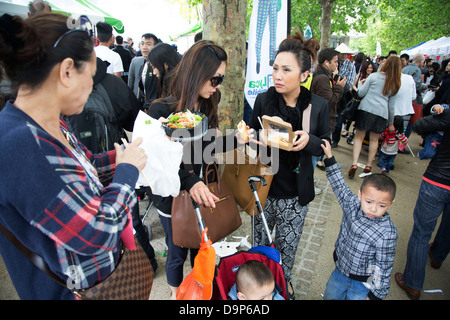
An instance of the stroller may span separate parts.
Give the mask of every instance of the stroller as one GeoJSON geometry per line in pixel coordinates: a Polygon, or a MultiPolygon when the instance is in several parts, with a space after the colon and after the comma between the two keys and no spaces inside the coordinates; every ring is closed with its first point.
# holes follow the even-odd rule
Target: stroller
{"type": "Polygon", "coordinates": [[[240,251],[232,255],[221,258],[216,268],[213,286],[213,291],[212,300],[227,300],[229,291],[235,283],[235,275],[240,265],[249,260],[258,260],[265,264],[271,271],[274,277],[276,289],[282,295],[285,300],[288,300],[285,278],[281,265],[280,253],[275,249],[258,195],[257,190],[255,186],[255,182],[261,182],[263,186],[267,185],[265,179],[259,176],[250,176],[248,180],[255,197],[256,205],[258,211],[262,218],[265,229],[266,230],[270,245],[269,247],[261,246],[254,247],[247,251],[240,251]]]}

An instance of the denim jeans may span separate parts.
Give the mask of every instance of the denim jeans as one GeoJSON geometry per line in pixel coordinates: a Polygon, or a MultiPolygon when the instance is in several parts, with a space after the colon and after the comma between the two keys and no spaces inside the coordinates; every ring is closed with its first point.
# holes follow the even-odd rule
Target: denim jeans
{"type": "Polygon", "coordinates": [[[412,124],[409,124],[409,123],[411,116],[412,115],[405,115],[407,116],[403,116],[404,132],[405,136],[409,138],[412,132],[412,124]]]}
{"type": "Polygon", "coordinates": [[[189,252],[190,256],[191,267],[193,267],[195,257],[198,253],[198,249],[193,249],[185,248],[178,246],[173,243],[172,230],[172,222],[171,218],[160,215],[159,216],[165,235],[165,239],[167,247],[167,255],[165,268],[167,280],[168,284],[173,287],[179,287],[182,282],[184,278],[183,271],[183,266],[189,252]]]}
{"type": "Polygon", "coordinates": [[[381,151],[380,151],[379,155],[379,159],[378,163],[381,169],[385,169],[387,174],[390,170],[394,163],[394,162],[396,155],[397,154],[391,155],[387,154],[381,151]]]}
{"type": "Polygon", "coordinates": [[[408,243],[407,256],[407,261],[403,275],[403,279],[406,285],[416,290],[422,290],[425,277],[425,268],[428,256],[428,245],[433,232],[435,229],[438,219],[442,212],[442,220],[431,248],[431,253],[435,261],[439,263],[443,262],[450,250],[450,191],[432,184],[423,180],[421,184],[418,197],[414,211],[414,226],[408,243]]]}
{"type": "Polygon", "coordinates": [[[324,300],[364,300],[368,297],[369,289],[364,286],[363,282],[355,280],[349,278],[343,274],[336,268],[335,268],[328,281],[326,287],[324,295],[324,300]]]}

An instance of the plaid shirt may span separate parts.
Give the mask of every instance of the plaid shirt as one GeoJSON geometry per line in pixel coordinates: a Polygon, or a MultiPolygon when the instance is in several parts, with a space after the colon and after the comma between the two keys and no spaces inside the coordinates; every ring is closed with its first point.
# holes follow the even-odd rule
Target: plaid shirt
{"type": "Polygon", "coordinates": [[[397,230],[387,213],[381,218],[370,219],[361,211],[361,204],[356,195],[352,193],[350,189],[345,182],[338,163],[333,158],[325,160],[327,177],[334,192],[343,211],[343,216],[340,231],[335,246],[335,260],[336,268],[348,277],[357,280],[363,281],[366,287],[370,288],[369,298],[374,299],[381,299],[385,298],[389,291],[390,285],[390,276],[393,269],[393,264],[398,236],[397,230]]]}
{"type": "MultiPolygon", "coordinates": [[[[120,250],[120,235],[131,214],[131,208],[138,202],[134,190],[139,172],[134,166],[127,164],[115,165],[115,151],[97,155],[91,153],[72,136],[72,141],[82,157],[87,157],[84,165],[71,151],[44,130],[28,116],[8,102],[0,116],[0,146],[2,150],[0,172],[0,194],[1,222],[27,247],[44,258],[51,270],[65,280],[68,276],[77,277],[74,288],[87,288],[102,280],[115,268],[120,250]],[[112,178],[112,182],[105,187],[98,183],[95,173],[102,182],[112,178]],[[92,166],[86,165],[90,162],[92,166]]],[[[24,274],[27,269],[13,271],[24,274]]]]}
{"type": "Polygon", "coordinates": [[[347,59],[340,65],[339,69],[339,73],[343,76],[347,77],[346,82],[349,88],[352,88],[354,82],[357,75],[356,73],[356,69],[353,63],[347,59]]]}

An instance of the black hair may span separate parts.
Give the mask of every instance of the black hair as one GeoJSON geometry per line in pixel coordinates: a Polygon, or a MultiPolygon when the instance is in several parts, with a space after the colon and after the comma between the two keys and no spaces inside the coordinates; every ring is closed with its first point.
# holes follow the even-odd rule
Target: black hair
{"type": "Polygon", "coordinates": [[[154,41],[154,45],[155,45],[161,42],[161,40],[155,35],[151,33],[146,33],[142,35],[141,38],[148,39],[152,38],[154,41]]]}
{"type": "Polygon", "coordinates": [[[391,194],[391,199],[393,200],[395,199],[396,191],[396,185],[393,179],[388,176],[387,176],[383,174],[375,173],[365,177],[361,185],[360,189],[361,193],[363,192],[365,187],[369,185],[380,191],[387,192],[391,194]]]}
{"type": "Polygon", "coordinates": [[[169,79],[168,77],[171,72],[176,66],[180,62],[181,58],[173,46],[166,43],[159,43],[148,53],[147,59],[151,64],[154,67],[158,69],[160,74],[158,81],[158,92],[160,97],[165,97],[168,95],[169,83],[169,79]],[[165,65],[165,64],[167,64],[167,71],[165,65]]]}
{"type": "Polygon", "coordinates": [[[115,39],[117,43],[117,44],[122,45],[123,43],[123,37],[121,36],[116,36],[115,39]]]}
{"type": "Polygon", "coordinates": [[[303,34],[297,31],[292,35],[290,35],[284,40],[280,43],[277,55],[282,52],[289,52],[293,53],[296,57],[302,73],[312,69],[312,62],[317,60],[317,52],[320,47],[319,43],[315,40],[311,39],[304,41],[303,34]]]}
{"type": "MultiPolygon", "coordinates": [[[[70,30],[67,25],[68,17],[59,13],[44,12],[24,20],[18,16],[4,15],[0,17],[0,64],[13,84],[14,89],[22,85],[26,85],[33,89],[39,86],[46,80],[54,66],[68,58],[73,58],[75,68],[81,69],[85,62],[91,61],[93,54],[93,41],[87,32],[80,29],[70,30]]],[[[0,67],[0,79],[2,76],[0,67]]]]}
{"type": "Polygon", "coordinates": [[[397,132],[398,133],[400,134],[404,132],[404,126],[403,121],[404,121],[402,116],[394,116],[394,120],[393,123],[395,128],[397,132]]]}
{"type": "Polygon", "coordinates": [[[318,62],[319,64],[323,64],[326,61],[332,62],[331,61],[334,57],[339,55],[339,52],[337,51],[333,48],[325,48],[321,50],[320,49],[318,56],[318,62]]]}
{"type": "Polygon", "coordinates": [[[404,53],[405,54],[401,54],[400,57],[401,58],[403,58],[407,60],[408,62],[410,59],[410,58],[408,54],[404,53]]]}
{"type": "Polygon", "coordinates": [[[101,21],[96,24],[98,38],[100,42],[107,42],[111,39],[113,32],[112,26],[105,22],[101,22],[101,21]]]}
{"type": "Polygon", "coordinates": [[[247,292],[249,285],[255,284],[259,287],[275,281],[272,273],[268,267],[262,262],[258,260],[248,260],[240,266],[236,273],[236,287],[237,291],[243,293],[247,292]]]}

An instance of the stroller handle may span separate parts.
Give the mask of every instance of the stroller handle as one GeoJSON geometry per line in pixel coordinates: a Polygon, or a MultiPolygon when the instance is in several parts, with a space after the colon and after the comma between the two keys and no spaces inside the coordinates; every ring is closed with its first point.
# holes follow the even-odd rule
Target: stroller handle
{"type": "Polygon", "coordinates": [[[249,182],[252,189],[252,191],[256,191],[255,182],[261,182],[263,186],[266,186],[267,184],[266,180],[263,177],[255,175],[256,176],[251,176],[248,178],[248,182],[249,182]]]}
{"type": "MultiPolygon", "coordinates": [[[[198,204],[191,196],[192,205],[193,203],[194,210],[196,214],[199,226],[202,234],[205,229],[205,224],[203,219],[201,215],[200,209],[198,204]]],[[[208,239],[206,232],[204,235],[204,240],[205,242],[209,240],[208,239]]]]}
{"type": "Polygon", "coordinates": [[[269,241],[269,243],[272,243],[272,238],[270,234],[270,231],[268,227],[260,200],[258,195],[257,190],[255,183],[256,182],[261,182],[263,186],[266,186],[267,184],[266,180],[263,177],[255,175],[256,176],[250,176],[248,179],[250,186],[255,198],[255,202],[257,210],[261,216],[265,230],[266,230],[269,241]]]}

